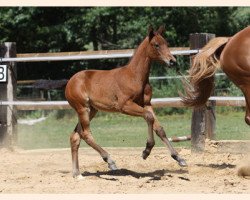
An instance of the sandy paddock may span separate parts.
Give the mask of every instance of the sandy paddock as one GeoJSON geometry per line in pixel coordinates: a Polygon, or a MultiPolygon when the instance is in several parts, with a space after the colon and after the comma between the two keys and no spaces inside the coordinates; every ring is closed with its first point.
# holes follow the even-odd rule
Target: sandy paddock
{"type": "Polygon", "coordinates": [[[0,193],[68,193],[79,193],[83,194],[90,193],[101,194],[134,193],[138,194],[153,193],[221,193],[250,193],[250,177],[244,178],[237,176],[237,169],[245,158],[245,155],[238,153],[218,153],[216,150],[216,145],[212,145],[203,154],[191,154],[190,149],[178,149],[181,156],[187,160],[188,167],[181,168],[170,156],[166,148],[154,148],[147,160],[142,160],[141,155],[143,148],[106,148],[116,162],[117,166],[119,170],[113,172],[109,171],[107,165],[93,149],[87,148],[80,149],[79,158],[81,171],[85,177],[82,181],[78,181],[72,178],[71,173],[71,157],[69,149],[47,150],[35,150],[31,151],[17,150],[13,152],[6,149],[1,149],[0,166],[0,193]]]}

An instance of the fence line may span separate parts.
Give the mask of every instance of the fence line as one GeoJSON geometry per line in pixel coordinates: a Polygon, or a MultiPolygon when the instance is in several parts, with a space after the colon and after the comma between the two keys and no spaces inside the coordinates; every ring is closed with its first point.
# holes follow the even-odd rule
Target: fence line
{"type": "MultiPolygon", "coordinates": [[[[33,62],[50,61],[54,61],[75,60],[87,60],[98,59],[119,58],[128,58],[132,56],[134,52],[134,50],[126,50],[122,51],[120,50],[116,51],[115,50],[111,51],[98,51],[90,53],[88,51],[80,53],[79,54],[81,55],[65,55],[64,56],[62,51],[61,55],[58,53],[49,53],[45,54],[51,56],[36,56],[36,54],[32,54],[34,55],[30,57],[26,57],[6,58],[1,58],[1,62],[33,62]],[[52,56],[55,55],[57,56],[52,56]]],[[[195,54],[199,52],[198,48],[193,50],[171,50],[171,54],[174,55],[186,55],[195,54]]],[[[66,53],[63,53],[66,54],[70,54],[70,52],[66,53]]]]}
{"type": "MultiPolygon", "coordinates": [[[[179,75],[175,76],[163,76],[153,77],[149,77],[150,80],[157,80],[172,79],[179,79],[184,77],[188,78],[190,76],[186,75],[179,75]]],[[[216,73],[215,76],[225,76],[225,73],[216,73]]]]}
{"type": "MultiPolygon", "coordinates": [[[[68,103],[67,101],[0,101],[0,106],[16,106],[18,110],[37,110],[42,109],[46,110],[59,109],[69,109],[71,108],[68,103]]],[[[213,101],[214,102],[216,106],[235,106],[242,107],[246,105],[244,97],[224,97],[214,96],[209,98],[209,101],[213,101]]],[[[185,107],[183,103],[182,102],[180,97],[173,97],[171,98],[153,98],[151,101],[152,106],[155,107],[185,107]]]]}
{"type": "MultiPolygon", "coordinates": [[[[213,138],[211,136],[214,131],[215,118],[214,113],[214,106],[245,106],[245,102],[244,97],[211,97],[209,100],[209,105],[210,109],[204,109],[198,113],[196,109],[194,111],[192,117],[191,132],[192,138],[191,142],[192,148],[199,150],[204,149],[205,135],[208,135],[209,138],[213,138]]],[[[5,55],[1,55],[0,62],[6,62],[8,66],[10,63],[7,62],[32,62],[47,61],[80,60],[100,59],[115,58],[127,58],[132,56],[135,50],[112,50],[114,51],[82,52],[65,52],[55,53],[21,54],[14,55],[8,58],[9,53],[5,55]]],[[[0,101],[0,106],[3,105],[7,106],[12,109],[7,110],[17,109],[21,110],[56,109],[66,109],[70,108],[70,107],[67,101],[45,101],[41,102],[27,101],[0,101]]],[[[190,47],[188,51],[187,48],[179,50],[174,49],[170,48],[171,53],[174,55],[187,55],[199,53],[199,49],[207,43],[209,39],[210,39],[216,36],[214,34],[200,33],[201,34],[196,33],[194,34],[190,34],[190,47]]],[[[164,98],[152,99],[151,103],[155,107],[165,107],[169,106],[174,107],[184,107],[183,103],[182,103],[180,98],[176,97],[172,98],[164,98]]],[[[4,134],[13,139],[16,133],[12,133],[12,131],[7,131],[2,127],[4,134]]],[[[14,120],[10,123],[13,128],[16,122],[14,120]]],[[[11,115],[6,118],[9,119],[13,118],[14,112],[11,115]]],[[[5,124],[9,124],[8,120],[7,120],[5,124]]],[[[10,72],[9,75],[13,76],[10,72]]],[[[6,43],[5,45],[11,45],[6,43]]],[[[12,46],[16,46],[13,43],[12,46]]],[[[180,76],[176,78],[182,78],[180,76]]],[[[164,79],[161,76],[160,79],[164,79]]],[[[173,80],[173,77],[169,78],[173,80]]],[[[1,133],[1,125],[0,127],[0,131],[1,133]]]]}
{"type": "MultiPolygon", "coordinates": [[[[149,77],[150,80],[158,80],[173,79],[179,79],[184,77],[188,78],[188,76],[186,75],[179,75],[175,76],[163,76],[153,77],[149,77]]],[[[18,83],[16,84],[21,85],[26,85],[35,83],[38,80],[20,80],[16,82],[18,83]]],[[[225,76],[225,73],[216,73],[215,76],[225,76]]],[[[30,88],[32,87],[31,85],[30,88]]],[[[26,87],[28,87],[27,85],[26,87]]]]}

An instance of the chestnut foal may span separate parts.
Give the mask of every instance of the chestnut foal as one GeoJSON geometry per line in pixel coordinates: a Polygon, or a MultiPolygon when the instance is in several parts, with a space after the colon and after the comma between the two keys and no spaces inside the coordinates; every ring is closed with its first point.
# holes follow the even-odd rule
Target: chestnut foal
{"type": "Polygon", "coordinates": [[[78,155],[78,151],[81,139],[82,139],[100,154],[104,161],[108,163],[108,166],[112,171],[117,169],[115,162],[111,158],[109,154],[97,144],[95,142],[92,136],[90,128],[90,122],[97,112],[99,110],[111,112],[118,112],[133,116],[139,116],[144,118],[148,125],[148,137],[145,149],[142,154],[143,159],[147,158],[155,144],[153,130],[157,134],[166,145],[170,151],[172,158],[176,160],[180,166],[186,166],[185,160],[179,157],[177,152],[172,146],[167,137],[164,130],[157,119],[151,105],[152,89],[149,83],[149,75],[151,62],[154,60],[164,61],[168,66],[173,64],[177,61],[171,54],[166,41],[162,35],[165,27],[160,27],[155,33],[152,27],[149,27],[148,35],[142,42],[137,49],[134,55],[128,64],[122,67],[110,70],[86,70],[76,73],[67,83],[65,94],[70,105],[74,108],[78,115],[79,121],[74,131],[70,137],[72,159],[73,171],[73,177],[79,179],[83,178],[79,170],[78,155]]]}

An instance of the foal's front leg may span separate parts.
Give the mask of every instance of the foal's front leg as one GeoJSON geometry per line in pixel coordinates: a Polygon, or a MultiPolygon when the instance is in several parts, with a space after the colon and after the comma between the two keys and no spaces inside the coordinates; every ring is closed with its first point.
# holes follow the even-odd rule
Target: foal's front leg
{"type": "Polygon", "coordinates": [[[146,119],[146,121],[148,125],[148,137],[145,150],[143,151],[142,155],[143,159],[146,159],[149,155],[151,152],[151,151],[155,144],[154,136],[153,131],[153,127],[154,121],[153,114],[151,117],[153,118],[149,120],[146,119]]]}
{"type": "MultiPolygon", "coordinates": [[[[153,116],[154,118],[153,129],[156,133],[161,139],[166,146],[167,146],[170,151],[171,155],[171,157],[177,161],[180,166],[185,166],[187,165],[184,159],[183,159],[179,156],[177,152],[173,147],[167,137],[165,132],[163,128],[160,124],[153,110],[152,106],[145,106],[145,109],[149,111],[153,116]]],[[[148,157],[144,158],[145,159],[148,157]]]]}
{"type": "Polygon", "coordinates": [[[139,116],[143,117],[146,121],[148,125],[148,137],[145,150],[144,150],[142,155],[143,159],[146,159],[149,155],[155,143],[153,132],[154,117],[153,113],[146,109],[131,101],[127,101],[122,110],[123,112],[123,113],[134,116],[139,116]]]}

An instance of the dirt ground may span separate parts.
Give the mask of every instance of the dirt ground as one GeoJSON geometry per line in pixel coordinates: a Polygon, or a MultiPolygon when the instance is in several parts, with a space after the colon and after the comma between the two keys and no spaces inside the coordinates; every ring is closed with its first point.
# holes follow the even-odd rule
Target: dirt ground
{"type": "Polygon", "coordinates": [[[31,151],[17,150],[13,152],[6,149],[0,149],[1,156],[0,159],[0,193],[4,194],[21,193],[43,193],[71,194],[74,193],[88,194],[92,193],[99,194],[126,194],[131,193],[135,194],[156,193],[237,193],[250,193],[250,177],[244,178],[237,176],[237,169],[245,158],[245,155],[237,153],[219,153],[215,151],[216,147],[214,144],[201,154],[191,154],[190,149],[178,149],[179,154],[187,160],[188,167],[181,168],[170,156],[166,148],[154,148],[147,160],[142,160],[141,155],[143,148],[106,148],[116,162],[118,170],[113,172],[109,171],[107,165],[93,149],[87,148],[80,149],[79,157],[80,165],[80,169],[85,178],[82,180],[76,180],[71,177],[71,157],[69,149],[49,150],[35,150],[31,151]]]}

